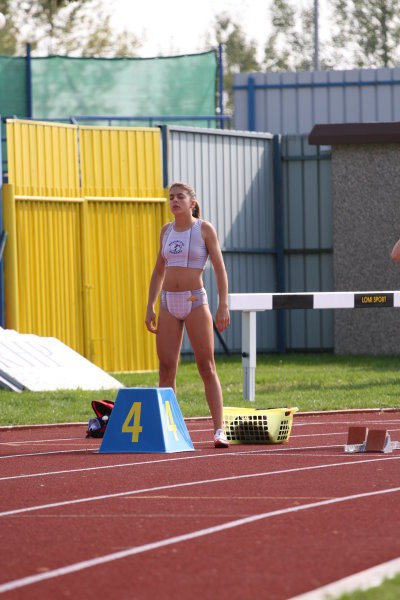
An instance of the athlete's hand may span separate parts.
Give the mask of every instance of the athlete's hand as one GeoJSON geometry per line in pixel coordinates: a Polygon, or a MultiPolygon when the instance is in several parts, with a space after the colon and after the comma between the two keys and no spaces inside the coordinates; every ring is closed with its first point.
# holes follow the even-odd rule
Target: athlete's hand
{"type": "Polygon", "coordinates": [[[216,313],[215,320],[215,321],[218,331],[222,332],[224,330],[229,326],[230,322],[230,317],[229,310],[227,305],[219,305],[216,313]]]}
{"type": "Polygon", "coordinates": [[[152,307],[148,307],[147,309],[145,321],[147,329],[152,333],[157,333],[157,325],[156,314],[153,308],[152,307]]]}

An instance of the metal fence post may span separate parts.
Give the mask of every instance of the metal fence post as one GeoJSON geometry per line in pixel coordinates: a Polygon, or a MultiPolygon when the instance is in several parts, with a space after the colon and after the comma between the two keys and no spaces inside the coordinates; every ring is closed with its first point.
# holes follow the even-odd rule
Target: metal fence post
{"type": "MultiPolygon", "coordinates": [[[[284,256],[284,242],[283,219],[282,194],[282,169],[281,146],[281,135],[274,135],[273,140],[273,156],[274,200],[274,213],[275,217],[274,228],[275,232],[276,282],[277,292],[281,293],[285,291],[284,256]]],[[[277,310],[277,345],[279,354],[284,354],[286,350],[286,329],[285,316],[282,310],[277,310]]]]}
{"type": "Polygon", "coordinates": [[[249,131],[255,131],[255,81],[254,77],[249,76],[248,81],[248,127],[249,131]]]}
{"type": "Polygon", "coordinates": [[[26,95],[27,107],[27,117],[32,119],[32,72],[31,51],[31,47],[30,43],[26,43],[26,91],[27,97],[26,95]]]}

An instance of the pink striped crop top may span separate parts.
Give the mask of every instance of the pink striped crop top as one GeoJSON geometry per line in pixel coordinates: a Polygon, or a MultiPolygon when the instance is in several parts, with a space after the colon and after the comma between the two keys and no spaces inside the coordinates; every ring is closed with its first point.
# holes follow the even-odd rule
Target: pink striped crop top
{"type": "Polygon", "coordinates": [[[208,257],[208,251],[201,234],[201,230],[202,220],[198,218],[191,228],[181,232],[175,231],[173,222],[168,226],[164,234],[162,241],[162,255],[167,267],[177,266],[178,267],[205,269],[208,257]]]}

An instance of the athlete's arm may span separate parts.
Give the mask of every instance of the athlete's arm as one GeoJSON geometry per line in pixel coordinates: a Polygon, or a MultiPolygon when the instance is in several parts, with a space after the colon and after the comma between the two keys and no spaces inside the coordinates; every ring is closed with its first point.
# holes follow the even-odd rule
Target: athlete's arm
{"type": "Polygon", "coordinates": [[[218,306],[215,317],[216,326],[220,332],[228,327],[230,323],[230,318],[228,306],[228,280],[225,266],[217,234],[211,223],[202,221],[202,235],[207,247],[208,253],[214,269],[218,292],[218,306]]]}
{"type": "Polygon", "coordinates": [[[160,240],[160,247],[150,281],[149,288],[145,322],[148,330],[152,333],[157,333],[157,325],[155,309],[155,304],[160,293],[164,279],[166,267],[162,254],[162,242],[165,230],[168,225],[166,225],[161,229],[160,240]]]}
{"type": "Polygon", "coordinates": [[[394,260],[400,260],[400,239],[399,239],[394,246],[391,252],[391,258],[394,260]]]}

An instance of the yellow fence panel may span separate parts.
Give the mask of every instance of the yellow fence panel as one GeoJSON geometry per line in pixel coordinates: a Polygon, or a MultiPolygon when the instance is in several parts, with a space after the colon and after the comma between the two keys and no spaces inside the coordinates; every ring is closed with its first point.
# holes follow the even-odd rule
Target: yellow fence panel
{"type": "Polygon", "coordinates": [[[82,294],[82,287],[80,206],[82,202],[73,202],[69,199],[32,198],[21,196],[13,196],[9,193],[13,186],[4,186],[6,190],[8,216],[5,220],[5,227],[10,220],[14,206],[15,229],[18,233],[15,239],[9,238],[9,252],[13,247],[16,258],[14,265],[17,273],[11,273],[6,261],[6,286],[17,292],[17,299],[6,294],[6,327],[17,328],[21,332],[56,337],[80,353],[84,353],[82,294]],[[11,284],[10,277],[15,277],[15,282],[11,284]]]}
{"type": "Polygon", "coordinates": [[[149,281],[159,247],[160,227],[170,218],[166,192],[162,186],[162,160],[159,128],[133,129],[83,127],[27,121],[8,120],[7,127],[10,184],[4,186],[4,227],[8,234],[5,255],[6,326],[22,332],[56,337],[104,369],[110,371],[155,370],[158,364],[154,336],[148,332],[144,324],[149,281]]]}
{"type": "Polygon", "coordinates": [[[77,126],[71,125],[19,120],[12,119],[7,121],[8,182],[15,185],[15,195],[75,197],[80,196],[78,155],[77,126]]]}
{"type": "Polygon", "coordinates": [[[153,370],[157,367],[155,336],[148,332],[144,322],[146,310],[148,289],[151,273],[155,263],[161,226],[165,221],[166,200],[161,198],[156,199],[130,198],[92,198],[88,199],[86,237],[88,241],[85,259],[85,309],[90,347],[88,358],[108,371],[153,370]]]}
{"type": "Polygon", "coordinates": [[[82,196],[123,197],[158,197],[163,195],[162,173],[161,134],[159,128],[130,128],[126,129],[113,127],[106,128],[82,126],[79,129],[81,154],[82,196]]]}
{"type": "Polygon", "coordinates": [[[19,330],[19,300],[18,277],[17,235],[15,208],[14,186],[10,184],[3,184],[2,192],[3,224],[4,230],[7,234],[7,239],[4,251],[4,289],[5,311],[5,328],[19,330]]]}

